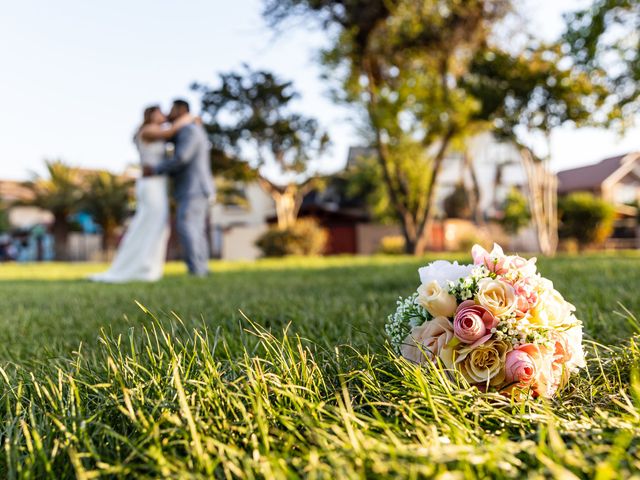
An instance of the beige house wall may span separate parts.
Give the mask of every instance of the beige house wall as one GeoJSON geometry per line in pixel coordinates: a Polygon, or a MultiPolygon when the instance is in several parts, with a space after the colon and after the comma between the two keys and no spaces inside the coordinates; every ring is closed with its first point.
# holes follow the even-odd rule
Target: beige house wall
{"type": "Polygon", "coordinates": [[[261,225],[245,226],[237,226],[226,231],[223,237],[222,256],[223,260],[253,260],[259,258],[261,254],[260,250],[255,245],[256,240],[268,229],[266,224],[261,225]]]}
{"type": "Polygon", "coordinates": [[[382,239],[388,236],[394,236],[403,235],[400,227],[396,226],[373,224],[367,224],[361,223],[356,226],[356,231],[357,253],[360,255],[370,255],[379,253],[382,239]]]}

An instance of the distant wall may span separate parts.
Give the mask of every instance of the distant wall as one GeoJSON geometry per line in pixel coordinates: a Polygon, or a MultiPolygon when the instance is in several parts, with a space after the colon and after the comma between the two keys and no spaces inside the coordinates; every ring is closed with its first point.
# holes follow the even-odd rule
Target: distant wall
{"type": "Polygon", "coordinates": [[[402,235],[400,227],[395,225],[390,225],[368,224],[361,223],[356,226],[356,231],[357,253],[361,255],[370,255],[379,253],[382,239],[388,236],[393,236],[402,235]]]}
{"type": "Polygon", "coordinates": [[[101,240],[102,236],[99,234],[86,234],[74,232],[70,234],[68,241],[68,255],[70,261],[99,261],[103,260],[103,254],[101,248],[101,240]]]}
{"type": "Polygon", "coordinates": [[[222,248],[221,257],[225,260],[250,260],[257,259],[261,254],[260,250],[255,245],[255,241],[268,229],[267,225],[259,225],[255,226],[238,226],[232,227],[224,232],[222,240],[222,248]]]}

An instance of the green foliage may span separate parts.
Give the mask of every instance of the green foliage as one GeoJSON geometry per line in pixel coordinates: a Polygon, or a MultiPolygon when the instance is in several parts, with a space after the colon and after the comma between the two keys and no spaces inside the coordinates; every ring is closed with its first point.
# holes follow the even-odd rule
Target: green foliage
{"type": "Polygon", "coordinates": [[[463,148],[467,139],[481,131],[491,130],[508,139],[522,143],[521,132],[535,129],[545,134],[568,121],[578,125],[606,125],[612,87],[574,65],[562,43],[546,44],[531,38],[523,48],[499,47],[495,32],[497,26],[506,27],[501,21],[513,6],[509,0],[437,1],[383,0],[368,1],[316,0],[265,0],[265,16],[275,27],[291,16],[307,15],[317,19],[331,34],[331,47],[323,52],[322,59],[329,73],[336,81],[334,97],[355,107],[362,115],[366,141],[377,148],[377,158],[388,197],[387,203],[406,233],[408,249],[418,251],[423,239],[427,218],[432,215],[435,187],[443,159],[451,147],[463,148]]]}
{"type": "Polygon", "coordinates": [[[279,80],[273,73],[265,71],[253,71],[246,67],[244,71],[221,74],[218,88],[196,83],[193,88],[201,95],[203,119],[213,145],[218,153],[224,153],[228,159],[243,161],[259,171],[264,168],[277,169],[280,175],[303,175],[307,173],[310,161],[321,155],[328,143],[328,136],[320,129],[317,121],[292,111],[291,103],[300,96],[294,89],[292,82],[279,80]]]}
{"type": "MultiPolygon", "coordinates": [[[[322,156],[329,144],[329,137],[319,126],[318,121],[293,111],[292,105],[299,95],[294,89],[292,82],[280,80],[273,73],[265,71],[254,71],[245,66],[244,72],[222,73],[217,88],[197,83],[192,87],[201,94],[203,120],[213,147],[212,159],[215,172],[221,172],[231,180],[238,181],[258,180],[263,188],[271,195],[277,204],[283,196],[287,197],[283,202],[289,202],[291,196],[295,197],[293,202],[298,208],[314,174],[313,162],[322,156]]],[[[282,228],[294,223],[297,215],[297,208],[281,208],[277,205],[278,222],[282,228]]]]}
{"type": "Polygon", "coordinates": [[[531,215],[526,197],[517,188],[512,188],[505,199],[502,208],[502,215],[499,220],[500,224],[507,233],[512,234],[516,234],[530,223],[531,219],[531,215]]]}
{"type": "Polygon", "coordinates": [[[560,221],[559,234],[561,238],[568,238],[575,239],[582,247],[591,245],[596,246],[601,245],[612,233],[615,214],[613,206],[587,192],[576,192],[559,199],[559,213],[560,221]]]}
{"type": "Polygon", "coordinates": [[[256,245],[262,252],[264,257],[281,257],[291,255],[311,256],[323,254],[328,238],[326,230],[320,227],[316,221],[310,218],[302,218],[297,220],[295,224],[289,228],[283,229],[276,227],[272,227],[266,232],[256,241],[256,245]]]}
{"type": "Polygon", "coordinates": [[[469,196],[463,184],[460,183],[455,186],[453,191],[444,199],[444,212],[447,218],[458,218],[465,219],[471,217],[471,212],[469,196]]]}
{"type": "Polygon", "coordinates": [[[383,173],[378,159],[374,156],[363,156],[356,158],[354,162],[343,174],[346,184],[346,196],[352,199],[359,198],[364,199],[370,211],[371,216],[378,222],[384,224],[393,224],[397,219],[389,198],[388,191],[384,184],[383,173]]]}
{"type": "Polygon", "coordinates": [[[637,444],[640,427],[639,381],[636,366],[640,361],[638,338],[631,338],[633,314],[612,315],[621,301],[634,313],[640,306],[635,286],[640,280],[640,255],[635,253],[586,255],[576,258],[539,259],[541,269],[576,307],[588,331],[601,345],[587,341],[588,365],[554,400],[513,404],[503,397],[470,391],[460,378],[451,383],[439,368],[419,368],[390,354],[384,340],[385,315],[394,311],[398,293],[416,288],[416,268],[436,257],[421,260],[406,257],[282,259],[251,264],[213,263],[214,277],[198,280],[183,275],[182,265],[169,264],[169,276],[159,284],[93,285],[81,280],[95,265],[0,266],[0,302],[2,421],[3,454],[0,458],[0,475],[4,478],[219,478],[232,477],[304,478],[317,471],[319,478],[459,477],[463,478],[629,478],[640,473],[637,444]],[[156,320],[133,304],[133,296],[158,313],[156,320]]]}
{"type": "Polygon", "coordinates": [[[568,122],[582,126],[603,126],[603,110],[609,91],[588,72],[573,68],[561,45],[533,42],[526,48],[516,53],[494,46],[489,47],[479,52],[472,61],[469,73],[464,79],[465,89],[475,98],[480,100],[480,107],[474,114],[476,121],[487,122],[491,129],[502,138],[519,140],[519,127],[525,131],[538,131],[545,134],[568,122]]]}
{"type": "Polygon", "coordinates": [[[33,198],[27,203],[53,213],[54,222],[52,227],[55,245],[55,255],[57,260],[65,260],[67,256],[67,245],[69,232],[71,231],[70,216],[77,211],[83,195],[80,176],[78,170],[58,160],[45,162],[47,177],[39,177],[25,185],[32,191],[33,198]]]}
{"type": "Polygon", "coordinates": [[[576,68],[591,76],[608,91],[607,104],[609,108],[606,112],[608,123],[619,123],[623,126],[636,115],[640,104],[640,38],[638,31],[640,24],[640,3],[636,0],[592,0],[589,5],[567,15],[565,19],[567,27],[564,36],[565,45],[571,53],[576,68]]]}
{"type": "Polygon", "coordinates": [[[130,213],[130,205],[133,181],[127,178],[123,178],[106,171],[98,171],[84,179],[86,186],[81,204],[85,211],[91,215],[94,220],[103,229],[103,245],[105,250],[113,246],[113,240],[114,230],[126,220],[130,213]]]}
{"type": "Polygon", "coordinates": [[[82,196],[82,189],[78,170],[65,164],[64,162],[58,160],[45,162],[47,173],[47,177],[39,177],[32,181],[25,184],[32,191],[34,199],[28,203],[49,211],[56,217],[67,217],[76,211],[82,196]]]}

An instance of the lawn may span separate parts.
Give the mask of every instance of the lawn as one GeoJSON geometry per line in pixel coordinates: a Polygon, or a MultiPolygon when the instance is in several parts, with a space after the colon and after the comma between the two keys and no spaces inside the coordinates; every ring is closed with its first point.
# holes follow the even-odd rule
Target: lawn
{"type": "Polygon", "coordinates": [[[383,324],[398,298],[417,287],[417,267],[429,261],[402,257],[299,259],[250,263],[212,263],[214,275],[206,279],[187,278],[181,264],[168,265],[166,279],[156,284],[94,285],[82,279],[101,266],[57,264],[0,266],[0,368],[3,454],[0,458],[0,476],[11,478],[186,478],[288,478],[435,477],[451,470],[461,478],[538,476],[618,478],[640,472],[640,381],[638,375],[640,352],[634,340],[633,316],[640,312],[640,255],[634,253],[541,259],[540,269],[576,307],[588,336],[589,366],[552,402],[532,400],[520,405],[490,394],[482,395],[443,380],[440,370],[414,367],[387,352],[383,324]]]}

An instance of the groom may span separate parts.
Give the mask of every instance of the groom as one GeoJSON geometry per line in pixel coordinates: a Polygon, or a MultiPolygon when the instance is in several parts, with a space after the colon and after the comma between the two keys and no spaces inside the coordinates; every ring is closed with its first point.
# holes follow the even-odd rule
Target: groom
{"type": "MultiPolygon", "coordinates": [[[[210,164],[210,147],[205,131],[201,125],[192,123],[179,130],[173,140],[175,147],[173,155],[165,157],[164,161],[154,167],[144,167],[143,176],[168,175],[173,179],[174,194],[177,204],[177,229],[185,255],[185,261],[191,274],[197,276],[207,276],[208,270],[209,248],[206,233],[206,222],[210,201],[215,193],[210,164]]],[[[184,100],[179,99],[174,101],[168,119],[174,121],[189,113],[189,104],[184,100]]]]}

